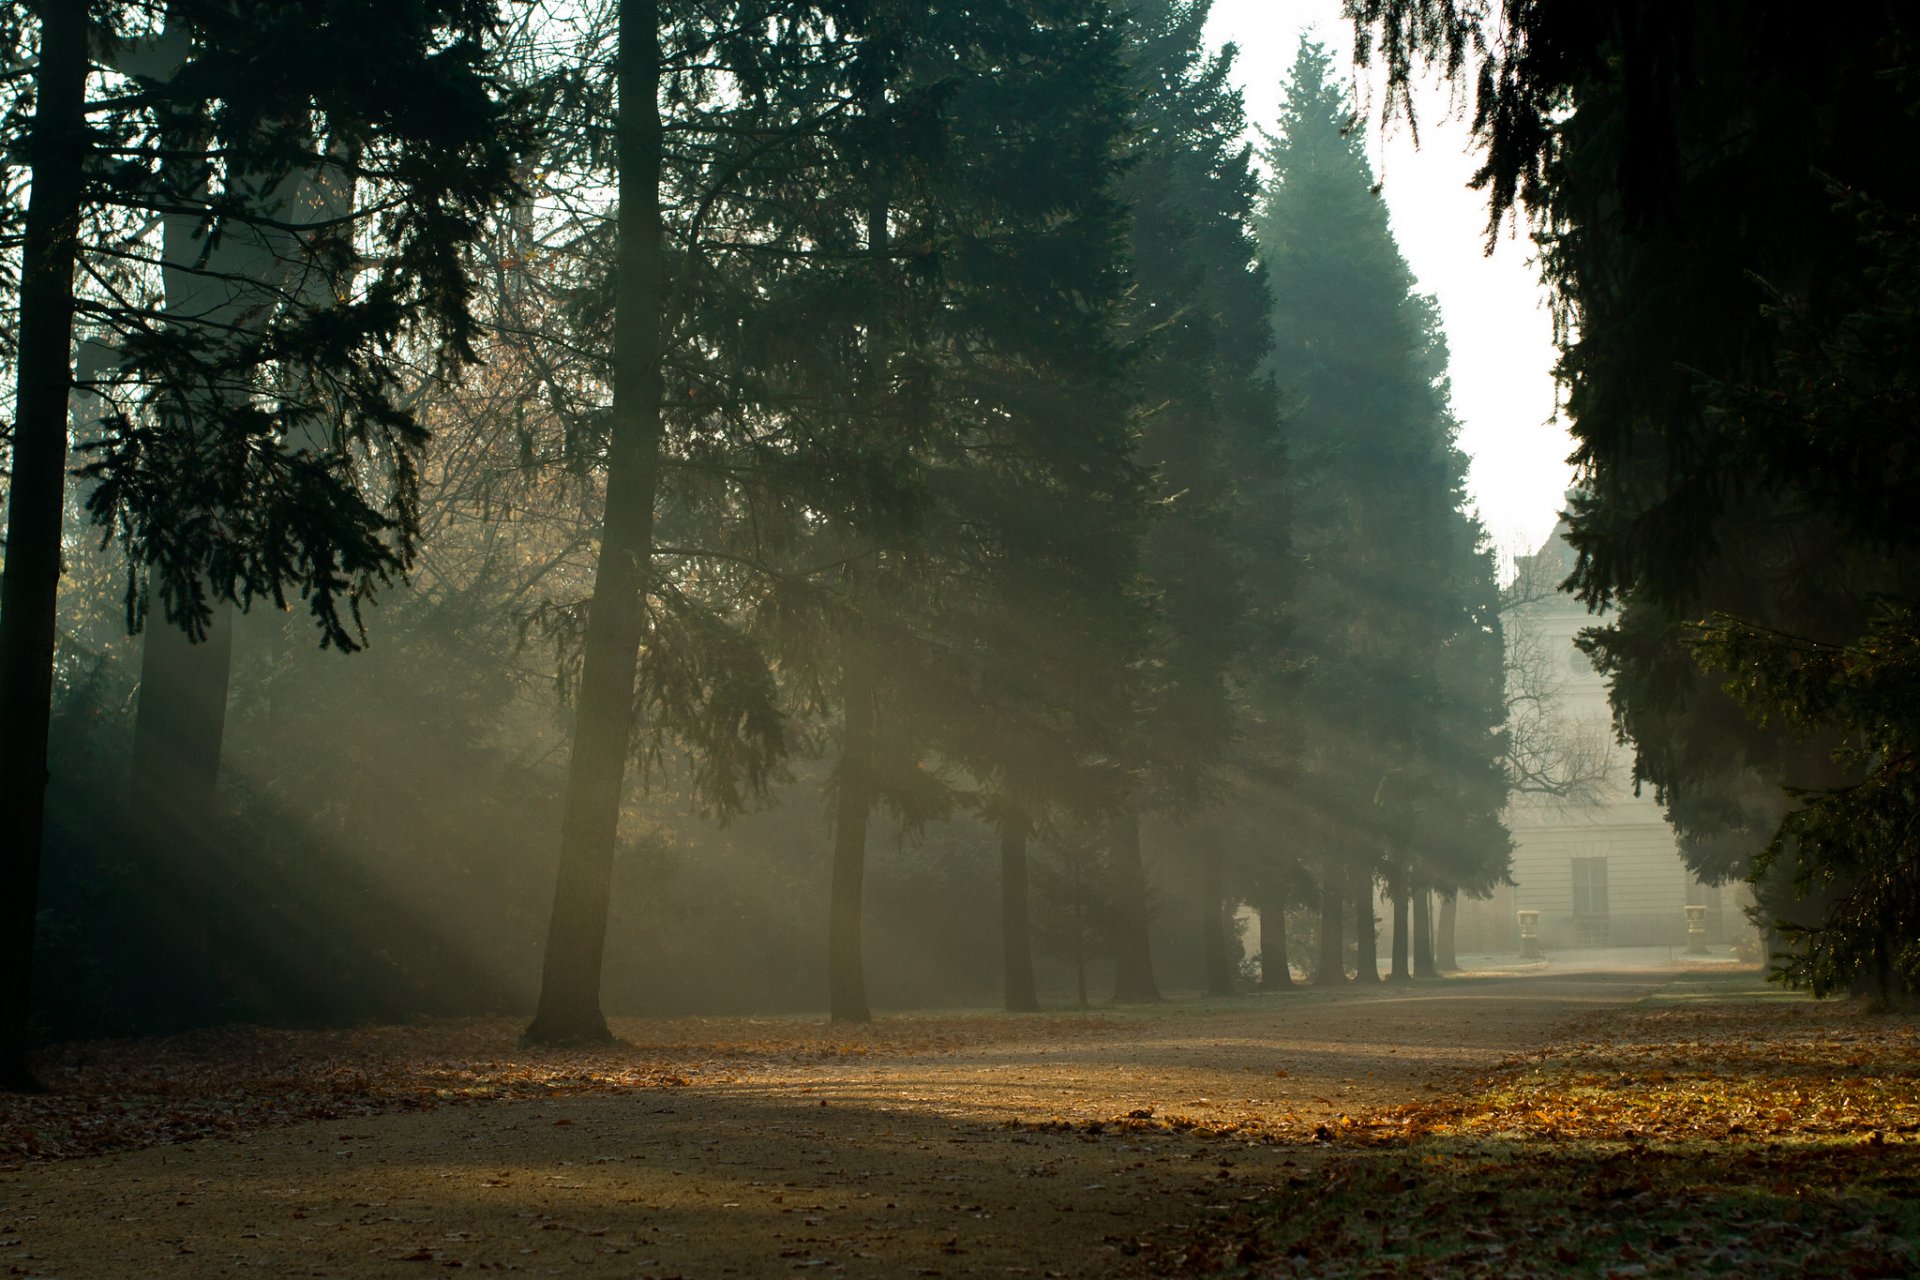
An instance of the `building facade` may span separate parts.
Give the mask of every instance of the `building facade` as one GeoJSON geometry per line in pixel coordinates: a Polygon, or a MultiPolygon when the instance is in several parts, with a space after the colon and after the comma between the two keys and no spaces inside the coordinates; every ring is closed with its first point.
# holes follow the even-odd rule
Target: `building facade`
{"type": "Polygon", "coordinates": [[[1509,696],[1525,729],[1552,759],[1581,761],[1595,781],[1571,800],[1521,790],[1514,795],[1506,817],[1514,842],[1512,880],[1484,900],[1459,900],[1455,949],[1461,953],[1506,954],[1520,951],[1519,912],[1537,912],[1539,944],[1546,953],[1596,947],[1685,946],[1688,941],[1687,905],[1703,907],[1709,946],[1737,945],[1751,931],[1743,910],[1751,898],[1743,885],[1705,886],[1690,873],[1679,856],[1676,840],[1650,790],[1636,796],[1631,779],[1631,748],[1614,743],[1605,681],[1575,644],[1577,634],[1595,620],[1577,600],[1554,589],[1571,571],[1573,554],[1559,529],[1535,555],[1516,557],[1520,602],[1504,616],[1509,652],[1509,696]]]}

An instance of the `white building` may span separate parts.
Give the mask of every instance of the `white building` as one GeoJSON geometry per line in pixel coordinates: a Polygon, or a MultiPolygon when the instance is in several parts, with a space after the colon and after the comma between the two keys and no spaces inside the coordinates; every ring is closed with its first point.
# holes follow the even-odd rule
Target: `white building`
{"type": "Polygon", "coordinates": [[[1571,570],[1573,555],[1561,528],[1536,555],[1516,558],[1521,581],[1542,585],[1538,600],[1517,607],[1506,617],[1509,651],[1529,673],[1509,681],[1539,696],[1536,733],[1549,724],[1558,743],[1585,749],[1590,759],[1605,755],[1605,777],[1584,800],[1569,802],[1537,794],[1515,793],[1506,818],[1514,840],[1513,884],[1497,888],[1489,900],[1460,899],[1455,946],[1460,953],[1510,953],[1519,951],[1518,911],[1537,911],[1540,942],[1546,953],[1581,948],[1687,944],[1686,905],[1705,905],[1709,946],[1741,941],[1748,927],[1742,908],[1750,898],[1744,886],[1707,886],[1691,875],[1678,854],[1676,839],[1649,789],[1636,797],[1631,782],[1631,747],[1614,744],[1605,682],[1574,643],[1576,634],[1596,621],[1577,600],[1553,589],[1571,570]]]}

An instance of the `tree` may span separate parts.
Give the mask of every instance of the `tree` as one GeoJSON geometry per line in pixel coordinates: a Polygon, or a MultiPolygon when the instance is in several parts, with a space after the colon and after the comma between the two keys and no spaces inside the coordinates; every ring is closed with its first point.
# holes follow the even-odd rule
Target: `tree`
{"type": "Polygon", "coordinates": [[[971,775],[1001,839],[1008,1004],[1033,1005],[1024,913],[1025,843],[1057,806],[1098,806],[1097,756],[1125,699],[1133,650],[1137,532],[1145,511],[1141,478],[1130,456],[1132,418],[1117,327],[1126,279],[1113,178],[1124,117],[1116,33],[1100,7],[1051,1],[972,9],[961,21],[927,14],[876,28],[873,43],[885,73],[863,97],[869,252],[875,280],[865,337],[870,392],[858,410],[877,427],[870,449],[915,497],[910,520],[891,530],[848,531],[859,552],[846,573],[845,628],[839,643],[843,734],[836,776],[835,869],[829,981],[831,1016],[847,1022],[866,1019],[859,896],[870,812],[883,803],[908,830],[960,800],[954,771],[971,775]]]}
{"type": "MultiPolygon", "coordinates": [[[[591,81],[560,91],[595,111],[658,101],[660,170],[620,200],[621,218],[643,197],[662,210],[662,346],[637,352],[667,386],[650,446],[653,490],[614,495],[618,454],[608,463],[608,518],[637,502],[658,512],[653,532],[629,551],[643,578],[605,582],[586,606],[548,609],[552,630],[581,651],[575,772],[583,802],[568,829],[535,1041],[604,1038],[598,995],[612,853],[628,749],[652,766],[669,747],[685,750],[696,792],[722,816],[752,799],[785,746],[788,726],[838,711],[840,758],[833,779],[837,850],[830,966],[835,1015],[865,1016],[858,943],[866,822],[881,802],[913,821],[953,803],[949,776],[925,764],[947,726],[913,713],[939,703],[951,658],[977,643],[961,625],[976,608],[975,582],[1009,557],[982,497],[996,484],[1042,511],[1077,493],[1059,485],[1060,468],[1079,468],[1086,492],[1102,492],[1126,454],[1088,444],[1083,427],[1110,403],[1100,368],[1121,277],[1107,225],[1118,221],[1100,169],[1118,124],[1097,94],[1065,99],[1062,83],[1098,84],[1111,49],[1095,7],[1021,4],[961,21],[852,6],[662,7],[662,52],[652,94],[630,84],[617,96],[591,81]],[[633,670],[611,663],[629,644],[594,632],[604,589],[620,608],[637,591],[641,615],[633,670]],[[1032,70],[985,76],[995,58],[1032,70]],[[1059,122],[1067,137],[1034,132],[1032,121],[1059,122]]],[[[578,216],[586,253],[573,327],[553,349],[591,350],[595,335],[618,335],[621,302],[609,311],[605,252],[629,253],[629,225],[609,235],[602,209],[578,216]]],[[[626,374],[616,360],[584,369],[575,391],[589,408],[626,374]]],[[[565,160],[590,172],[603,162],[589,119],[565,160]]],[[[578,58],[561,56],[552,74],[571,86],[578,58]]],[[[1100,430],[1122,440],[1124,412],[1101,417],[1100,430]]],[[[1124,536],[1106,556],[1124,565],[1131,553],[1124,536]]],[[[620,40],[636,30],[623,8],[620,40]]]]}
{"type": "Polygon", "coordinates": [[[1889,7],[1834,23],[1794,6],[1502,5],[1500,15],[1443,0],[1372,0],[1354,9],[1399,87],[1423,59],[1478,80],[1477,124],[1493,226],[1513,210],[1529,217],[1562,321],[1562,368],[1581,472],[1568,535],[1579,556],[1568,586],[1614,619],[1585,642],[1610,678],[1617,721],[1636,743],[1636,777],[1655,784],[1696,871],[1711,878],[1759,870],[1757,891],[1773,914],[1797,917],[1797,945],[1783,972],[1821,988],[1873,976],[1915,978],[1907,889],[1908,838],[1887,811],[1847,815],[1847,796],[1896,795],[1902,758],[1866,748],[1883,734],[1861,710],[1878,697],[1888,725],[1904,716],[1884,666],[1864,685],[1837,674],[1868,652],[1899,653],[1903,602],[1913,599],[1913,541],[1902,507],[1910,469],[1904,452],[1887,453],[1884,428],[1903,411],[1916,181],[1908,151],[1856,122],[1878,121],[1905,137],[1916,93],[1906,54],[1915,33],[1910,17],[1889,7]],[[1819,668],[1836,676],[1824,695],[1802,677],[1819,668]]]}
{"type": "MultiPolygon", "coordinates": [[[[727,478],[756,453],[768,369],[739,376],[738,358],[759,334],[720,343],[753,276],[739,261],[759,249],[786,250],[792,222],[752,216],[756,186],[791,180],[830,100],[822,95],[815,54],[831,62],[835,45],[816,43],[824,20],[818,9],[745,5],[708,12],[654,0],[620,0],[597,11],[567,11],[555,21],[579,40],[553,60],[550,95],[574,114],[556,160],[603,183],[610,164],[613,191],[582,209],[583,241],[595,254],[583,272],[575,323],[604,341],[608,358],[585,373],[582,411],[604,435],[604,507],[591,599],[581,608],[548,615],[579,658],[570,680],[575,719],[557,877],[538,1006],[525,1038],[546,1045],[610,1040],[600,1001],[613,858],[631,752],[655,762],[666,743],[683,743],[694,757],[694,785],[711,806],[725,813],[762,785],[785,740],[766,654],[743,629],[738,594],[723,588],[715,600],[685,589],[697,568],[729,553],[698,537],[717,510],[735,509],[744,489],[727,478]],[[611,80],[582,75],[580,53],[597,48],[610,52],[611,80]],[[688,546],[664,546],[657,536],[662,518],[683,520],[688,546]],[[612,149],[602,146],[602,121],[612,112],[612,149]]],[[[753,570],[752,548],[735,558],[753,570]]]]}
{"type": "MultiPolygon", "coordinates": [[[[1351,908],[1361,981],[1375,978],[1373,884],[1383,877],[1404,922],[1412,896],[1425,885],[1503,872],[1506,843],[1495,816],[1505,798],[1499,777],[1500,649],[1491,565],[1478,524],[1464,510],[1465,460],[1456,447],[1446,379],[1446,348],[1432,301],[1419,294],[1392,237],[1346,88],[1335,79],[1325,48],[1303,40],[1288,83],[1282,116],[1266,147],[1271,176],[1259,223],[1261,249],[1274,284],[1275,372],[1296,407],[1289,421],[1289,453],[1300,476],[1291,538],[1302,563],[1288,630],[1295,655],[1288,678],[1272,692],[1302,731],[1297,785],[1316,802],[1299,826],[1318,847],[1320,982],[1341,981],[1344,908],[1351,908]]],[[[1396,936],[1395,973],[1404,977],[1409,956],[1404,925],[1396,936]]]]}
{"type": "Polygon", "coordinates": [[[396,9],[343,2],[316,26],[310,7],[267,0],[238,5],[177,0],[165,22],[194,52],[180,71],[162,80],[101,69],[102,97],[87,97],[94,56],[155,34],[143,7],[44,3],[12,32],[42,44],[30,117],[21,103],[11,120],[26,131],[34,194],[26,217],[4,603],[0,605],[0,709],[10,727],[0,818],[10,912],[0,1070],[10,1085],[24,1082],[53,643],[75,337],[115,352],[88,389],[105,410],[86,440],[89,516],[127,551],[129,623],[142,625],[150,586],[168,621],[199,637],[218,603],[305,598],[325,643],[351,649],[362,641],[360,606],[411,562],[420,428],[400,402],[400,356],[466,359],[470,329],[463,253],[487,207],[507,193],[519,137],[480,48],[493,23],[488,6],[448,1],[396,9]],[[218,274],[165,256],[170,214],[173,236],[190,217],[210,247],[224,237],[269,239],[294,278],[326,280],[321,297],[294,289],[258,303],[272,314],[246,326],[214,314],[194,321],[153,301],[165,270],[218,274]],[[352,211],[323,225],[288,216],[260,195],[289,182],[325,185],[349,173],[362,196],[352,211]],[[218,172],[208,181],[179,150],[185,119],[218,172]],[[305,430],[317,414],[334,423],[322,447],[305,430]],[[355,240],[362,232],[383,252],[363,257],[355,240]]]}
{"type": "Polygon", "coordinates": [[[1567,570],[1566,553],[1557,536],[1546,548],[1514,557],[1515,576],[1500,592],[1500,626],[1505,641],[1506,735],[1506,774],[1510,791],[1576,806],[1596,803],[1613,767],[1612,737],[1598,726],[1566,720],[1561,709],[1564,655],[1545,642],[1538,621],[1538,607],[1555,598],[1567,570]]]}
{"type": "MultiPolygon", "coordinates": [[[[1148,638],[1141,715],[1124,758],[1140,777],[1126,808],[1112,816],[1109,853],[1116,911],[1116,1000],[1158,1000],[1148,935],[1147,872],[1141,851],[1140,814],[1159,813],[1178,825],[1205,812],[1218,799],[1237,721],[1230,676],[1245,644],[1248,605],[1241,552],[1234,539],[1234,460],[1258,460],[1268,475],[1278,463],[1275,397],[1265,371],[1267,290],[1249,230],[1257,189],[1243,135],[1245,110],[1230,78],[1236,51],[1209,52],[1203,35],[1210,2],[1136,0],[1128,5],[1129,77],[1136,96],[1133,153],[1123,189],[1133,208],[1131,251],[1137,279],[1131,319],[1141,343],[1134,377],[1147,412],[1138,456],[1154,473],[1162,512],[1149,531],[1143,562],[1157,602],[1157,622],[1148,638]]],[[[1223,889],[1215,843],[1198,830],[1186,832],[1206,898],[1223,889]]],[[[1219,953],[1221,900],[1202,915],[1202,945],[1219,953]]]]}

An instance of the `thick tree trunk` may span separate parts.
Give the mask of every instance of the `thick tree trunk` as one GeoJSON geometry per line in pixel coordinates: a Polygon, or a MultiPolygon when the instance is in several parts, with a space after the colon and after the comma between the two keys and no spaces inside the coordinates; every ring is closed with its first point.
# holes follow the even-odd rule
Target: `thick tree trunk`
{"type": "Polygon", "coordinates": [[[1356,982],[1376,985],[1380,980],[1378,969],[1377,927],[1371,872],[1356,866],[1349,889],[1354,905],[1356,982]]]}
{"type": "Polygon", "coordinates": [[[213,1019],[219,1002],[212,941],[213,827],[218,809],[218,784],[230,678],[234,624],[232,606],[220,603],[202,640],[196,642],[165,620],[154,597],[142,641],[141,676],[131,763],[130,799],[146,889],[154,895],[147,905],[154,929],[178,949],[177,956],[158,977],[165,1011],[155,1010],[178,1026],[201,1025],[213,1019]]]}
{"type": "Polygon", "coordinates": [[[74,303],[73,287],[86,142],[83,93],[88,69],[87,5],[51,2],[41,6],[40,58],[34,81],[35,112],[27,144],[31,186],[22,247],[15,374],[16,392],[4,575],[0,580],[0,966],[0,1088],[35,1088],[29,1062],[32,973],[47,778],[53,658],[65,488],[74,303]]]}
{"type": "Polygon", "coordinates": [[[1344,947],[1344,894],[1345,868],[1337,855],[1328,855],[1323,863],[1320,878],[1321,899],[1315,985],[1336,985],[1346,982],[1344,947]]]}
{"type": "Polygon", "coordinates": [[[875,797],[872,782],[875,723],[874,695],[855,646],[849,642],[842,687],[843,727],[841,757],[837,779],[829,922],[828,975],[830,1020],[843,1023],[865,1023],[872,1020],[864,986],[863,935],[863,887],[868,828],[875,797]]]}
{"type": "Polygon", "coordinates": [[[1039,1007],[1035,985],[1029,921],[1028,840],[1027,819],[1023,813],[1002,821],[1000,830],[1004,1003],[1008,1012],[1036,1012],[1039,1007]]]}
{"type": "Polygon", "coordinates": [[[1294,986],[1287,949],[1286,909],[1282,895],[1270,892],[1262,897],[1258,910],[1261,934],[1261,986],[1263,990],[1276,990],[1294,986]]]}
{"type": "Polygon", "coordinates": [[[1433,940],[1431,890],[1424,884],[1417,884],[1413,891],[1413,917],[1414,977],[1426,979],[1440,976],[1435,962],[1433,940]]]}
{"type": "Polygon", "coordinates": [[[1218,849],[1213,840],[1203,835],[1204,847],[1200,855],[1202,910],[1200,922],[1202,933],[1202,955],[1207,995],[1231,995],[1234,990],[1234,970],[1229,957],[1229,935],[1227,926],[1225,894],[1218,849]]]}
{"type": "Polygon", "coordinates": [[[1455,942],[1457,919],[1458,896],[1457,891],[1449,891],[1442,895],[1436,934],[1436,964],[1441,972],[1456,972],[1459,968],[1455,942]]]}
{"type": "Polygon", "coordinates": [[[1409,918],[1409,892],[1405,872],[1396,870],[1388,874],[1388,892],[1393,905],[1390,970],[1390,979],[1397,982],[1410,981],[1408,924],[1409,918]]]}
{"type": "Polygon", "coordinates": [[[524,1038],[539,1045],[611,1040],[599,1002],[614,852],[630,743],[633,691],[644,622],[643,594],[650,573],[661,432],[661,315],[664,245],[659,198],[663,132],[656,103],[660,65],[658,0],[622,0],[619,23],[617,152],[618,194],[612,422],[603,531],[589,611],[556,886],[537,1013],[524,1038]]]}
{"type": "Polygon", "coordinates": [[[1153,1003],[1162,1000],[1153,972],[1150,941],[1146,875],[1137,816],[1130,811],[1113,821],[1110,848],[1114,895],[1115,957],[1114,999],[1116,1003],[1153,1003]]]}

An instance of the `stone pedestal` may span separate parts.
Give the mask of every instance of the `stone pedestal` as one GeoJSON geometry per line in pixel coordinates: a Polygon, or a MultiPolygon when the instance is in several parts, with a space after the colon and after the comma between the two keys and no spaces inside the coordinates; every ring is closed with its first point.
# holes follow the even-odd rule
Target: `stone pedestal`
{"type": "Polygon", "coordinates": [[[1520,933],[1520,954],[1522,959],[1540,959],[1545,957],[1538,935],[1538,922],[1540,914],[1538,910],[1523,909],[1516,912],[1520,933]]]}
{"type": "Polygon", "coordinates": [[[1706,955],[1708,950],[1707,945],[1706,917],[1707,909],[1706,905],[1686,905],[1684,909],[1687,922],[1687,938],[1686,953],[1692,955],[1706,955]]]}

